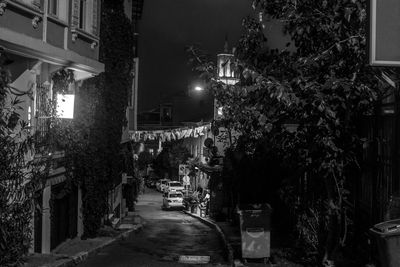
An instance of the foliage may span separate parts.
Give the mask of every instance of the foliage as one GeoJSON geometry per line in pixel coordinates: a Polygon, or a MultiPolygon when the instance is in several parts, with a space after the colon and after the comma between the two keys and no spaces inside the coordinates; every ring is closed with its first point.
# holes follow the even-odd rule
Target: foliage
{"type": "Polygon", "coordinates": [[[152,163],[153,159],[153,157],[148,151],[144,151],[140,153],[139,152],[138,159],[137,163],[139,170],[143,170],[147,168],[148,165],[152,163]]]}
{"type": "Polygon", "coordinates": [[[53,86],[53,91],[56,92],[64,94],[67,93],[70,84],[71,84],[75,81],[74,78],[74,73],[72,70],[68,69],[61,69],[53,74],[52,76],[53,86]]]}
{"type": "Polygon", "coordinates": [[[12,94],[9,87],[10,79],[10,74],[4,66],[0,65],[0,175],[0,266],[16,266],[20,264],[23,256],[27,253],[31,243],[31,227],[32,213],[34,209],[34,203],[35,192],[41,188],[45,177],[48,171],[48,162],[46,153],[41,155],[36,154],[34,143],[35,139],[31,133],[27,123],[20,117],[23,110],[23,103],[21,99],[12,94]]]}
{"type": "Polygon", "coordinates": [[[291,167],[292,175],[280,178],[297,177],[289,181],[293,186],[306,179],[306,190],[295,191],[297,204],[293,202],[287,204],[296,207],[296,213],[299,217],[300,232],[307,235],[309,246],[317,239],[321,260],[326,261],[334,257],[335,252],[344,245],[347,233],[343,226],[346,219],[344,202],[350,193],[344,185],[354,178],[354,170],[358,168],[358,161],[363,141],[357,133],[357,123],[364,114],[372,114],[372,108],[383,93],[378,90],[378,83],[373,69],[367,65],[366,34],[366,0],[341,1],[325,0],[320,3],[315,1],[257,0],[252,4],[271,19],[280,20],[295,46],[294,53],[285,48],[281,50],[268,48],[262,24],[251,18],[244,19],[245,34],[238,42],[236,69],[240,74],[240,82],[236,85],[231,86],[223,84],[214,77],[215,71],[214,65],[198,57],[198,49],[192,46],[188,49],[197,64],[196,70],[201,72],[203,77],[208,77],[209,85],[214,91],[219,105],[224,107],[224,118],[222,124],[241,133],[244,141],[243,151],[254,158],[258,147],[267,146],[267,150],[283,159],[283,165],[291,167]],[[316,207],[315,214],[319,215],[317,231],[312,231],[303,220],[310,206],[316,207]]]}
{"type": "Polygon", "coordinates": [[[179,164],[185,164],[191,155],[187,148],[184,145],[182,141],[172,141],[168,142],[163,142],[163,149],[157,156],[154,161],[153,167],[155,171],[160,177],[164,177],[167,172],[170,178],[178,178],[178,172],[179,164]]]}
{"type": "MultiPolygon", "coordinates": [[[[104,215],[113,211],[108,207],[108,194],[113,185],[120,182],[122,172],[126,172],[130,170],[124,170],[125,157],[122,150],[121,141],[122,130],[126,123],[125,113],[127,105],[128,93],[131,87],[131,72],[133,64],[133,32],[131,23],[125,16],[122,1],[102,1],[102,5],[100,41],[100,59],[105,65],[105,72],[84,82],[76,94],[76,118],[70,123],[63,122],[59,125],[57,134],[60,146],[65,150],[67,170],[70,177],[69,181],[79,185],[82,190],[82,207],[84,230],[83,238],[96,236],[99,229],[104,215]]],[[[65,86],[69,81],[69,74],[52,77],[65,86]]]]}

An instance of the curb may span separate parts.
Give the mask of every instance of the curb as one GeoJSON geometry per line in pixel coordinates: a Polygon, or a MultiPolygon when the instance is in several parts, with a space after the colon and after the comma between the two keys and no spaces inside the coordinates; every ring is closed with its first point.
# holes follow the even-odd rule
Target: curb
{"type": "Polygon", "coordinates": [[[128,238],[131,233],[139,232],[143,227],[143,225],[141,224],[137,224],[135,228],[133,229],[128,230],[120,234],[114,238],[88,251],[83,251],[76,254],[66,259],[59,260],[55,262],[54,263],[41,265],[40,267],[70,267],[75,266],[84,261],[90,256],[91,256],[97,253],[101,250],[115,242],[121,240],[128,238]]]}
{"type": "Polygon", "coordinates": [[[207,219],[191,213],[184,210],[183,212],[186,214],[199,220],[210,227],[215,229],[218,233],[223,242],[228,253],[228,261],[230,266],[234,266],[233,251],[233,249],[231,245],[228,241],[225,235],[221,229],[217,224],[212,221],[207,219]]]}

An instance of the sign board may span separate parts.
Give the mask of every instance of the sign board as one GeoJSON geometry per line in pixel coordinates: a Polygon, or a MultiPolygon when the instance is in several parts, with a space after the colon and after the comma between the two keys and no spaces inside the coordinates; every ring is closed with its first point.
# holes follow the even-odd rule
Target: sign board
{"type": "Polygon", "coordinates": [[[370,0],[370,16],[369,59],[370,65],[377,66],[400,66],[400,0],[370,0]]]}
{"type": "Polygon", "coordinates": [[[186,186],[190,185],[190,177],[186,175],[184,177],[183,175],[182,182],[185,187],[186,186]]]}
{"type": "Polygon", "coordinates": [[[210,256],[206,256],[186,255],[181,255],[178,260],[180,263],[193,264],[208,264],[210,261],[210,256]]]}
{"type": "Polygon", "coordinates": [[[179,175],[188,175],[190,171],[189,168],[189,166],[185,164],[180,164],[179,167],[179,175]]]}

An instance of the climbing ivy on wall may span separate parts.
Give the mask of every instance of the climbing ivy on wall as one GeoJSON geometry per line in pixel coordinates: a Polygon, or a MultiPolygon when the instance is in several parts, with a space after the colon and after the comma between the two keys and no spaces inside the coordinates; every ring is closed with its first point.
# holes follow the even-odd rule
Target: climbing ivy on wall
{"type": "Polygon", "coordinates": [[[131,23],[124,13],[123,1],[102,1],[100,44],[100,61],[105,64],[105,72],[84,82],[77,92],[76,97],[76,118],[67,128],[65,124],[62,130],[65,150],[66,150],[67,168],[70,175],[70,180],[78,184],[82,190],[82,207],[84,230],[84,238],[96,236],[105,214],[112,213],[107,201],[109,190],[120,181],[122,172],[121,153],[122,149],[121,142],[122,129],[126,124],[125,112],[127,107],[128,95],[131,85],[131,73],[133,65],[133,29],[131,23]]]}

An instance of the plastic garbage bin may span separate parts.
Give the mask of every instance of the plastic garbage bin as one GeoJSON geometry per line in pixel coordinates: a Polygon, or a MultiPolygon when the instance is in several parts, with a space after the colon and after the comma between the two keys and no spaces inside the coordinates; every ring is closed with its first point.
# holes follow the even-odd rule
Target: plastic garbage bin
{"type": "Polygon", "coordinates": [[[379,254],[379,258],[381,266],[390,267],[396,267],[400,266],[400,219],[387,221],[374,225],[374,227],[370,229],[370,233],[374,236],[376,241],[379,254]]]}
{"type": "Polygon", "coordinates": [[[242,251],[242,257],[245,261],[247,258],[251,259],[255,259],[264,258],[266,261],[270,256],[270,217],[272,209],[271,209],[270,205],[265,203],[266,204],[253,204],[241,205],[239,206],[240,224],[241,235],[242,251]]]}

